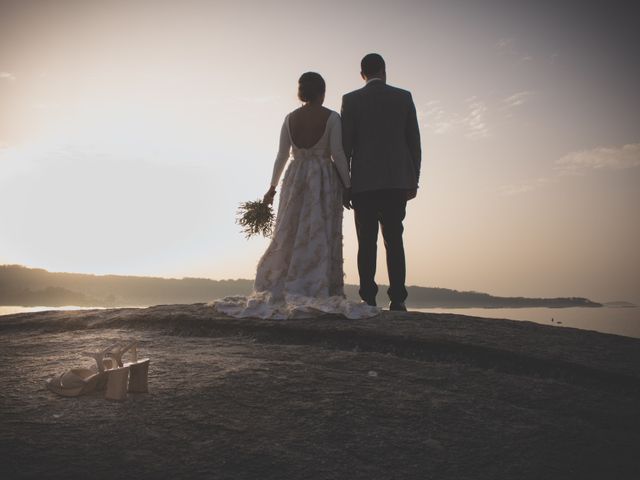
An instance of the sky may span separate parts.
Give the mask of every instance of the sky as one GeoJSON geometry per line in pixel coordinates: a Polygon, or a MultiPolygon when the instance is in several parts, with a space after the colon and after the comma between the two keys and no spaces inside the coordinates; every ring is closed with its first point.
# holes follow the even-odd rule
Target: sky
{"type": "MultiPolygon", "coordinates": [[[[358,66],[363,55],[377,51],[386,59],[388,83],[411,91],[418,111],[422,140],[423,164],[418,197],[409,203],[405,227],[408,284],[522,296],[583,296],[598,301],[640,301],[640,45],[635,2],[534,1],[326,1],[0,0],[0,263],[19,264],[56,271],[176,277],[251,278],[268,239],[245,240],[234,221],[238,203],[261,197],[268,188],[283,117],[301,104],[296,98],[297,78],[305,71],[319,71],[327,81],[326,107],[339,111],[342,94],[363,86],[358,66]]],[[[356,239],[351,211],[344,218],[345,281],[357,284],[356,239]]],[[[381,240],[378,282],[387,282],[381,240]]]]}

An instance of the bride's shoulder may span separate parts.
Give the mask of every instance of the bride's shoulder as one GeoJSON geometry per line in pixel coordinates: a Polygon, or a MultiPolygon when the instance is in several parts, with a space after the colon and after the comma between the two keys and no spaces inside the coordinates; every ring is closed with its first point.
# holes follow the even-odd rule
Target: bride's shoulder
{"type": "Polygon", "coordinates": [[[300,114],[303,109],[303,107],[298,107],[290,112],[285,116],[290,117],[294,117],[300,114]]]}
{"type": "Polygon", "coordinates": [[[293,111],[287,113],[284,117],[283,121],[286,125],[287,124],[289,123],[291,118],[294,117],[297,110],[293,110],[293,111]]]}
{"type": "Polygon", "coordinates": [[[340,118],[340,117],[339,113],[333,110],[327,108],[326,110],[328,111],[328,120],[339,120],[340,118]]]}

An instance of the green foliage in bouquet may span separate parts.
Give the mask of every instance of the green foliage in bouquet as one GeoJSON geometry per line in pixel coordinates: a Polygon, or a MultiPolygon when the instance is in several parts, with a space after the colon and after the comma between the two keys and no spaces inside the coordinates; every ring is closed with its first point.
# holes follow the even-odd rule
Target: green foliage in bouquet
{"type": "Polygon", "coordinates": [[[255,235],[261,234],[266,237],[271,237],[274,226],[274,214],[271,205],[267,204],[260,200],[241,203],[238,210],[236,223],[243,227],[243,232],[247,239],[255,235]]]}

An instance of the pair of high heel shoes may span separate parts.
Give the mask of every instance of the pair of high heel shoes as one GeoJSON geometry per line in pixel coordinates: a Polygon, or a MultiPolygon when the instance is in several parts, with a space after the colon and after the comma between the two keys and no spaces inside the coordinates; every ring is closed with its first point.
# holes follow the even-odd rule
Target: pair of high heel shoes
{"type": "Polygon", "coordinates": [[[86,352],[82,355],[94,358],[96,365],[89,368],[82,368],[72,369],[46,381],[46,385],[49,390],[57,394],[68,397],[74,397],[91,393],[97,390],[105,390],[105,399],[121,401],[126,398],[127,393],[148,393],[148,378],[149,358],[138,359],[136,342],[130,342],[123,345],[113,345],[103,350],[96,352],[86,352]],[[128,351],[132,360],[123,364],[123,357],[128,351]]]}

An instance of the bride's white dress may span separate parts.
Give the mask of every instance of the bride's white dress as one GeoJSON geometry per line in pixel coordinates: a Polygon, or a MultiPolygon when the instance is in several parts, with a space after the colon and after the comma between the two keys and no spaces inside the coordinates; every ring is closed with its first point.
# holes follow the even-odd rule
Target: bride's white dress
{"type": "Polygon", "coordinates": [[[270,244],[258,263],[253,293],[248,296],[232,296],[211,302],[215,309],[230,316],[280,319],[313,317],[324,313],[342,315],[351,319],[372,317],[381,312],[379,308],[347,300],[344,295],[342,242],[342,225],[343,215],[342,198],[343,184],[349,185],[348,167],[342,147],[340,116],[335,112],[330,113],[322,138],[311,148],[299,148],[292,142],[288,115],[285,119],[281,131],[279,152],[275,162],[272,185],[276,185],[287,161],[292,154],[282,183],[274,233],[270,244]]]}

